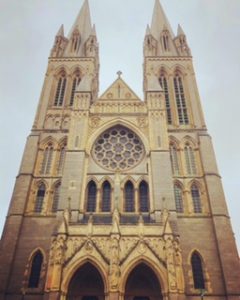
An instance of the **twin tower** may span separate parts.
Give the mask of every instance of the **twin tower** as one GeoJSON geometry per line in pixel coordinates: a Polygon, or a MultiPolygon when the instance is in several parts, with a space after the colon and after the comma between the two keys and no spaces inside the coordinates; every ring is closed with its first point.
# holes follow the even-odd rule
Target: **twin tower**
{"type": "Polygon", "coordinates": [[[0,300],[11,300],[162,300],[193,300],[203,298],[211,300],[240,300],[240,279],[239,260],[210,137],[206,128],[193,68],[191,53],[184,33],[180,25],[175,36],[158,0],[156,0],[151,27],[147,27],[144,43],[144,99],[140,99],[123,80],[120,72],[118,77],[102,96],[98,97],[99,58],[96,32],[91,23],[88,3],[86,0],[67,38],[62,26],[58,32],[50,56],[39,104],[31,133],[28,137],[19,173],[16,182],[1,241],[0,274],[0,300]]]}

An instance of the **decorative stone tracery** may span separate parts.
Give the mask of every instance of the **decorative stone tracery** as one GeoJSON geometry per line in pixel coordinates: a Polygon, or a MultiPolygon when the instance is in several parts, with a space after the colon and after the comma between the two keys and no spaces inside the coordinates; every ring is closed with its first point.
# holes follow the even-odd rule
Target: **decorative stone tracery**
{"type": "Polygon", "coordinates": [[[126,170],[135,166],[141,161],[144,156],[145,152],[144,146],[139,137],[135,133],[128,129],[122,126],[118,125],[106,131],[98,138],[93,147],[92,154],[96,162],[103,167],[107,169],[114,170],[126,170]]]}

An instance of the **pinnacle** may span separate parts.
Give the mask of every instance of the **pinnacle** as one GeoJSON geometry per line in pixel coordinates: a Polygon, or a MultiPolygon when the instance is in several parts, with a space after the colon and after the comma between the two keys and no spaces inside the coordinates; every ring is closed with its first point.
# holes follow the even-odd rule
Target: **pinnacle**
{"type": "Polygon", "coordinates": [[[59,29],[58,34],[57,32],[57,36],[64,36],[64,28],[63,24],[62,24],[59,29]]]}
{"type": "Polygon", "coordinates": [[[169,22],[159,1],[160,0],[155,0],[155,4],[153,12],[151,28],[151,31],[154,37],[157,39],[159,38],[162,31],[162,30],[167,29],[170,33],[171,37],[174,38],[174,34],[171,27],[169,22]]]}
{"type": "Polygon", "coordinates": [[[146,35],[151,35],[151,31],[149,25],[147,25],[146,31],[146,35]]]}
{"type": "Polygon", "coordinates": [[[92,27],[91,34],[91,36],[96,36],[96,30],[95,23],[92,27]]]}
{"type": "Polygon", "coordinates": [[[178,24],[178,29],[177,33],[178,37],[180,35],[185,35],[185,34],[180,24],[178,24]]]}

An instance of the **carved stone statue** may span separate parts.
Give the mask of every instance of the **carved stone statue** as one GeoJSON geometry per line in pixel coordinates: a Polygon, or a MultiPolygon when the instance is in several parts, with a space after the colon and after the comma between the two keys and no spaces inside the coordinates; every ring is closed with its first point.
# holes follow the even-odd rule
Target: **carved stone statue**
{"type": "Polygon", "coordinates": [[[52,244],[50,256],[50,260],[52,261],[52,264],[62,264],[64,260],[64,254],[66,250],[66,246],[65,241],[66,238],[64,236],[60,236],[55,239],[54,239],[52,244]]]}
{"type": "Polygon", "coordinates": [[[177,284],[179,292],[183,292],[184,290],[184,278],[182,264],[182,259],[181,250],[179,244],[179,243],[176,239],[173,243],[175,252],[175,262],[176,272],[177,284]]]}
{"type": "Polygon", "coordinates": [[[113,212],[112,219],[112,233],[119,233],[119,229],[120,217],[118,210],[115,208],[113,212]]]}
{"type": "Polygon", "coordinates": [[[121,273],[119,265],[119,252],[120,250],[119,245],[119,241],[117,237],[113,237],[111,240],[110,253],[111,256],[109,273],[110,277],[110,286],[112,290],[116,290],[118,288],[119,280],[121,273]]]}
{"type": "Polygon", "coordinates": [[[174,256],[174,251],[173,247],[172,238],[168,237],[165,245],[166,249],[167,267],[168,271],[169,287],[171,291],[176,291],[177,287],[176,280],[176,274],[174,256]]]}

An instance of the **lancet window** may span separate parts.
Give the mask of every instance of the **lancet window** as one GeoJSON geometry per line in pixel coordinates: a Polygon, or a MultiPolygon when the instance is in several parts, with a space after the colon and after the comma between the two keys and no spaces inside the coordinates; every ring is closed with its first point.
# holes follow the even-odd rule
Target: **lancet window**
{"type": "Polygon", "coordinates": [[[203,290],[205,289],[205,285],[203,271],[202,261],[200,255],[196,252],[195,251],[192,255],[191,260],[192,272],[193,276],[194,288],[197,289],[203,290]]]}
{"type": "Polygon", "coordinates": [[[36,198],[34,211],[37,213],[41,213],[43,205],[43,203],[46,191],[46,187],[45,187],[44,183],[41,183],[39,187],[38,188],[36,198]]]}
{"type": "Polygon", "coordinates": [[[53,197],[52,208],[52,212],[56,212],[57,211],[59,202],[60,194],[61,183],[59,182],[55,185],[54,190],[53,197]]]}
{"type": "Polygon", "coordinates": [[[96,203],[97,193],[97,189],[96,185],[94,181],[90,181],[87,188],[87,212],[95,212],[96,210],[96,203]]]}
{"type": "Polygon", "coordinates": [[[193,184],[191,188],[191,192],[193,207],[195,213],[202,213],[202,209],[200,193],[199,189],[196,184],[193,184]]]}
{"type": "Polygon", "coordinates": [[[134,191],[134,187],[131,181],[127,181],[124,188],[125,207],[125,211],[128,212],[134,212],[135,210],[135,202],[134,191]]]}
{"type": "Polygon", "coordinates": [[[66,87],[66,83],[67,81],[65,72],[63,71],[60,76],[58,80],[56,92],[55,96],[54,105],[55,106],[62,106],[63,104],[64,98],[66,87]]]}
{"type": "Polygon", "coordinates": [[[71,95],[70,102],[70,106],[72,106],[74,102],[74,95],[77,87],[81,80],[80,76],[80,72],[77,72],[74,77],[73,79],[72,86],[71,95]]]}
{"type": "Polygon", "coordinates": [[[45,149],[43,154],[43,158],[40,173],[43,174],[50,174],[52,161],[53,155],[53,146],[50,142],[45,149]]]}
{"type": "Polygon", "coordinates": [[[161,74],[159,80],[161,86],[164,92],[165,98],[165,104],[166,108],[167,120],[168,124],[172,124],[171,108],[170,103],[169,93],[168,84],[166,77],[165,78],[164,74],[161,74]]]}
{"type": "Polygon", "coordinates": [[[179,175],[180,171],[179,165],[178,152],[176,146],[174,144],[170,144],[170,158],[171,162],[172,172],[174,175],[179,175]]]}
{"type": "Polygon", "coordinates": [[[183,195],[182,188],[177,184],[175,184],[174,187],[174,192],[175,200],[176,210],[178,213],[182,213],[184,212],[183,201],[183,195]]]}
{"type": "Polygon", "coordinates": [[[139,186],[139,204],[140,212],[148,212],[149,210],[149,191],[148,184],[144,181],[142,181],[139,186]]]}
{"type": "Polygon", "coordinates": [[[186,103],[184,91],[182,79],[178,73],[174,78],[174,86],[176,102],[178,115],[179,123],[182,124],[189,124],[189,120],[188,115],[186,103]]]}
{"type": "Polygon", "coordinates": [[[66,144],[64,144],[61,148],[59,153],[59,157],[57,165],[57,173],[60,174],[62,173],[62,171],[65,159],[66,149],[66,144]]]}
{"type": "Polygon", "coordinates": [[[162,42],[164,51],[169,51],[169,34],[168,30],[164,30],[162,34],[162,42]]]}
{"type": "Polygon", "coordinates": [[[111,210],[111,186],[109,182],[107,181],[105,181],[102,186],[102,211],[105,212],[110,212],[111,210]]]}
{"type": "Polygon", "coordinates": [[[42,251],[37,251],[34,255],[31,262],[31,267],[30,274],[28,282],[28,288],[37,288],[39,285],[40,278],[43,261],[43,256],[41,252],[42,251]]]}
{"type": "Polygon", "coordinates": [[[73,52],[77,52],[79,48],[80,44],[80,34],[78,30],[77,29],[73,32],[72,36],[72,40],[71,51],[73,52]]]}
{"type": "Polygon", "coordinates": [[[187,173],[190,175],[196,175],[197,171],[196,167],[195,154],[193,148],[187,143],[184,148],[185,160],[187,173]]]}

